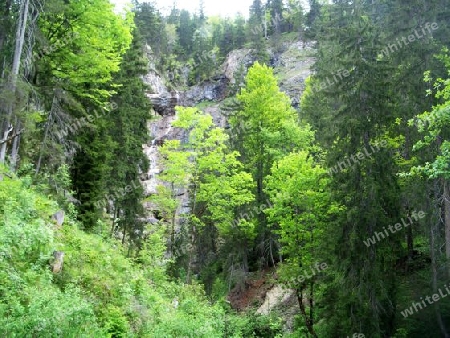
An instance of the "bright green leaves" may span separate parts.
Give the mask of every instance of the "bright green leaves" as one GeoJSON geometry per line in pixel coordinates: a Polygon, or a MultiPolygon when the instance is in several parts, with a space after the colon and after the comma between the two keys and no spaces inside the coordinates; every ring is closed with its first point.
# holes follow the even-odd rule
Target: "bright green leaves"
{"type": "MultiPolygon", "coordinates": [[[[250,174],[241,171],[241,165],[236,158],[236,153],[225,155],[222,153],[211,154],[200,160],[199,166],[203,165],[204,160],[210,163],[210,168],[203,177],[199,192],[197,196],[198,201],[206,203],[209,213],[206,218],[213,222],[218,229],[221,235],[229,235],[235,231],[233,220],[234,220],[234,209],[253,201],[254,197],[251,191],[254,187],[253,179],[250,174]],[[218,170],[210,170],[216,168],[218,170]]],[[[251,236],[253,232],[253,224],[249,223],[245,224],[240,224],[242,230],[251,236]]]]}
{"type": "Polygon", "coordinates": [[[160,166],[165,169],[160,175],[160,179],[167,184],[162,184],[157,187],[157,194],[149,198],[157,205],[162,217],[166,222],[171,224],[171,232],[174,233],[175,219],[177,210],[180,206],[181,202],[177,197],[177,191],[182,191],[187,188],[188,185],[192,176],[192,165],[188,158],[192,155],[188,152],[182,152],[179,140],[167,140],[163,146],[159,150],[161,157],[160,166]]]}
{"type": "Polygon", "coordinates": [[[44,219],[49,219],[49,214],[57,208],[56,204],[51,202],[32,192],[26,189],[21,181],[6,178],[0,182],[0,260],[9,257],[7,260],[16,269],[21,269],[30,268],[31,265],[41,262],[43,257],[48,257],[51,251],[51,247],[53,243],[53,232],[48,223],[44,222],[44,219]],[[22,266],[21,264],[25,259],[30,262],[30,266],[22,266]]]}
{"type": "MultiPolygon", "coordinates": [[[[270,170],[273,164],[293,151],[310,150],[314,134],[307,125],[299,126],[295,110],[291,106],[290,98],[280,91],[272,69],[257,62],[249,70],[245,82],[245,86],[237,96],[239,109],[231,115],[229,121],[232,128],[231,132],[236,135],[236,141],[237,147],[241,154],[241,159],[247,172],[251,173],[256,185],[256,198],[252,205],[258,209],[267,200],[266,194],[265,178],[270,174],[270,170]]],[[[274,237],[268,239],[271,235],[263,215],[258,213],[257,219],[259,230],[260,242],[271,242],[274,237]]]]}
{"type": "Polygon", "coordinates": [[[291,105],[289,97],[280,91],[271,68],[255,63],[249,70],[246,80],[246,85],[237,97],[242,109],[231,116],[230,123],[233,128],[237,128],[245,120],[245,128],[242,146],[250,168],[263,161],[270,166],[273,161],[295,149],[308,149],[313,138],[313,134],[308,126],[299,127],[297,121],[296,114],[291,105]]]}
{"type": "Polygon", "coordinates": [[[266,66],[255,63],[249,70],[246,80],[246,85],[237,96],[238,101],[243,105],[243,110],[234,115],[230,120],[232,126],[237,126],[241,119],[247,121],[250,131],[256,131],[260,130],[275,131],[282,129],[285,121],[295,122],[295,112],[291,106],[289,97],[280,91],[273,73],[272,69],[266,66]]]}
{"type": "MultiPolygon", "coordinates": [[[[233,231],[234,209],[252,201],[254,197],[251,191],[254,187],[251,175],[242,171],[242,165],[238,160],[239,153],[229,151],[226,145],[228,137],[222,129],[214,126],[212,117],[199,111],[195,108],[185,108],[177,107],[177,119],[173,122],[173,126],[184,129],[188,134],[188,143],[182,144],[178,141],[166,141],[160,152],[163,159],[162,164],[164,171],[161,176],[162,180],[179,188],[191,186],[190,195],[194,209],[192,213],[196,214],[195,206],[199,203],[204,203],[207,212],[196,218],[200,223],[208,222],[214,224],[222,235],[228,234],[233,231]]],[[[164,196],[156,196],[157,201],[164,196]]]]}
{"type": "Polygon", "coordinates": [[[0,183],[0,336],[40,336],[53,337],[58,335],[84,337],[87,331],[92,335],[99,336],[92,305],[82,297],[80,290],[72,285],[66,285],[63,292],[53,283],[48,264],[52,252],[55,248],[55,233],[50,220],[50,215],[57,210],[56,202],[51,201],[28,187],[21,180],[5,178],[0,183]]]}
{"type": "MultiPolygon", "coordinates": [[[[434,149],[437,145],[437,152],[434,152],[434,161],[425,163],[424,165],[419,165],[411,168],[411,173],[417,175],[424,174],[430,179],[442,177],[446,179],[450,179],[450,91],[450,79],[437,79],[435,83],[437,90],[435,97],[444,101],[440,104],[436,105],[431,112],[425,112],[415,117],[419,132],[423,134],[423,139],[418,141],[414,146],[413,150],[425,149],[434,149]]],[[[444,54],[439,57],[450,70],[450,55],[444,54]]],[[[431,83],[432,80],[427,72],[424,79],[431,83]]],[[[409,122],[411,126],[415,122],[411,120],[409,122]]]]}
{"type": "Polygon", "coordinates": [[[271,208],[265,210],[270,224],[278,228],[277,232],[280,236],[281,252],[288,257],[286,263],[287,267],[284,271],[288,274],[283,279],[292,279],[301,274],[318,260],[318,251],[331,209],[330,204],[331,199],[327,187],[329,179],[325,169],[316,164],[309,154],[303,151],[298,153],[291,153],[273,165],[271,175],[266,178],[266,190],[273,204],[271,208]]]}
{"type": "MultiPolygon", "coordinates": [[[[240,104],[240,110],[234,113],[229,120],[232,127],[239,130],[239,125],[245,122],[245,130],[237,134],[241,140],[242,158],[246,169],[253,174],[255,180],[261,185],[262,178],[267,175],[273,162],[294,150],[309,149],[314,135],[308,126],[299,127],[295,112],[290,103],[288,96],[280,91],[272,69],[256,62],[249,70],[246,80],[246,84],[237,98],[240,104]]],[[[263,190],[260,185],[257,190],[263,190]]],[[[264,199],[260,196],[260,203],[264,199]]]]}
{"type": "Polygon", "coordinates": [[[190,153],[186,152],[180,151],[181,146],[179,140],[167,140],[164,145],[160,149],[160,153],[162,158],[161,163],[164,168],[164,172],[160,175],[161,179],[172,184],[182,186],[187,184],[191,176],[192,169],[192,165],[189,161],[190,153]]]}
{"type": "MultiPolygon", "coordinates": [[[[126,250],[115,240],[107,240],[101,236],[82,232],[77,227],[77,223],[69,216],[60,230],[56,233],[47,222],[56,210],[56,203],[28,187],[21,180],[6,177],[0,183],[0,337],[192,337],[206,337],[241,336],[239,327],[226,327],[224,310],[217,304],[212,306],[206,298],[201,286],[169,282],[165,267],[166,263],[164,239],[161,230],[149,233],[138,258],[140,265],[133,259],[125,257],[126,250]],[[52,241],[54,237],[58,240],[58,249],[65,253],[62,273],[52,274],[48,266],[48,259],[55,247],[52,241]]],[[[231,314],[226,314],[227,322],[241,320],[231,314]]]]}
{"type": "Polygon", "coordinates": [[[40,27],[50,44],[58,43],[54,36],[63,42],[59,43],[60,47],[48,55],[48,62],[52,75],[68,89],[76,93],[80,97],[84,97],[92,100],[101,106],[105,104],[112,93],[112,89],[108,87],[112,79],[112,74],[118,71],[123,55],[128,48],[132,39],[131,33],[133,19],[130,13],[124,18],[114,13],[114,6],[107,0],[83,1],[72,1],[67,4],[53,7],[40,20],[40,27]],[[70,30],[64,30],[63,26],[68,20],[71,24],[70,30]]]}

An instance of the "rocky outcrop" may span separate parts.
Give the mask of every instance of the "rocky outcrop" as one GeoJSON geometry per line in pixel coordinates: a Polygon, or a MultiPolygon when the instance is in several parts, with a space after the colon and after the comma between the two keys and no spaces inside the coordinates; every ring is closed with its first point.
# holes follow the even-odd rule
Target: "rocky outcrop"
{"type": "Polygon", "coordinates": [[[61,272],[63,267],[64,257],[65,253],[61,251],[54,251],[53,254],[53,259],[51,263],[50,264],[51,269],[54,274],[57,274],[61,272]]]}
{"type": "MultiPolygon", "coordinates": [[[[175,106],[194,106],[204,101],[211,101],[211,105],[203,110],[213,116],[214,122],[217,126],[225,128],[227,124],[226,118],[221,111],[219,104],[224,99],[237,91],[243,84],[245,75],[249,67],[253,64],[255,60],[250,49],[233,50],[227,57],[225,61],[218,70],[218,75],[208,80],[186,89],[177,91],[171,88],[169,81],[157,71],[153,62],[154,56],[148,46],[147,53],[149,60],[148,73],[142,79],[150,88],[146,95],[152,103],[155,118],[148,122],[148,127],[152,141],[148,144],[143,145],[143,150],[150,162],[149,172],[142,174],[142,182],[147,197],[157,193],[157,186],[162,183],[157,176],[162,172],[159,148],[167,140],[177,139],[185,142],[187,137],[186,132],[171,125],[175,117],[175,106]]],[[[274,72],[279,81],[281,90],[288,94],[292,101],[292,106],[297,106],[300,101],[300,96],[304,88],[305,79],[311,74],[310,68],[314,61],[312,46],[299,41],[288,43],[276,52],[271,52],[271,64],[274,68],[274,72]]],[[[187,191],[175,192],[181,203],[176,215],[181,215],[189,211],[189,197],[187,191]]],[[[146,221],[152,225],[158,222],[158,209],[148,199],[144,204],[148,213],[146,221]]],[[[178,231],[183,218],[179,217],[176,229],[178,231]]],[[[271,306],[267,305],[261,311],[270,310],[271,306]]],[[[190,68],[186,67],[186,79],[190,68]]],[[[274,304],[269,298],[267,303],[274,304]]]]}
{"type": "Polygon", "coordinates": [[[287,45],[283,52],[273,54],[271,59],[272,63],[271,66],[274,67],[274,72],[279,81],[280,89],[288,95],[291,99],[292,106],[298,108],[301,96],[305,88],[305,79],[312,74],[311,68],[315,61],[314,54],[314,43],[312,42],[307,43],[302,41],[295,41],[287,45]]]}
{"type": "MultiPolygon", "coordinates": [[[[156,69],[154,61],[154,56],[149,46],[147,46],[147,56],[149,60],[148,72],[142,79],[150,88],[146,95],[152,103],[155,116],[163,117],[149,122],[149,130],[153,140],[152,144],[142,146],[150,161],[150,171],[146,174],[144,183],[147,195],[154,194],[157,184],[156,177],[160,170],[157,165],[157,147],[162,145],[165,139],[178,139],[182,140],[187,136],[180,134],[179,130],[171,127],[175,112],[175,106],[194,106],[203,101],[211,101],[216,103],[207,108],[207,112],[213,116],[215,122],[218,126],[225,127],[226,123],[225,117],[221,114],[218,103],[229,95],[231,86],[242,85],[244,77],[248,69],[255,61],[252,50],[248,49],[234,50],[230,52],[225,61],[219,69],[219,75],[209,80],[182,91],[169,90],[170,85],[156,69]]],[[[305,43],[301,41],[286,42],[277,52],[269,51],[274,72],[279,80],[281,90],[285,92],[291,98],[293,106],[298,106],[304,87],[305,80],[311,73],[310,67],[314,62],[314,57],[308,55],[313,53],[313,43],[305,43]]]]}
{"type": "Polygon", "coordinates": [[[295,291],[291,289],[287,289],[279,285],[275,285],[266,293],[264,301],[261,306],[257,309],[256,313],[259,314],[268,315],[271,311],[275,309],[284,303],[286,303],[293,300],[294,305],[296,305],[295,300],[295,291]]]}
{"type": "Polygon", "coordinates": [[[248,68],[254,63],[255,59],[252,53],[251,49],[240,49],[238,50],[234,50],[229,53],[224,63],[221,68],[221,71],[228,80],[229,80],[230,84],[234,84],[237,79],[238,81],[242,71],[245,73],[248,68]]]}
{"type": "Polygon", "coordinates": [[[147,57],[149,61],[148,64],[148,71],[146,75],[142,78],[144,83],[149,87],[149,89],[146,94],[152,104],[154,110],[160,115],[173,115],[175,111],[175,106],[179,104],[179,95],[177,91],[173,90],[169,90],[165,80],[163,76],[158,72],[155,66],[154,57],[150,46],[146,45],[146,51],[147,57]]]}
{"type": "Polygon", "coordinates": [[[227,94],[227,89],[229,80],[225,75],[221,75],[216,77],[209,81],[206,81],[198,85],[193,86],[188,89],[180,94],[180,98],[179,103],[183,106],[194,106],[199,103],[203,101],[219,101],[225,99],[227,94]]]}
{"type": "Polygon", "coordinates": [[[170,93],[147,93],[147,97],[151,100],[152,105],[155,112],[162,116],[169,115],[175,115],[175,106],[180,104],[179,96],[177,92],[174,91],[170,93]]]}

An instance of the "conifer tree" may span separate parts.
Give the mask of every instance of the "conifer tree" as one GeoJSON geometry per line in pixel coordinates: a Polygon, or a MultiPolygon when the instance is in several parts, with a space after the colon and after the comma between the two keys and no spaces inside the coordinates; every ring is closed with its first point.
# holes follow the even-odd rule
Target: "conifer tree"
{"type": "Polygon", "coordinates": [[[133,41],[123,60],[120,71],[115,78],[115,82],[120,85],[116,94],[112,99],[118,107],[110,116],[108,132],[115,146],[109,150],[112,154],[109,165],[111,170],[108,176],[108,193],[114,196],[113,203],[114,207],[112,212],[119,220],[117,225],[123,234],[122,241],[127,235],[129,240],[139,246],[143,230],[143,225],[139,219],[143,217],[143,208],[141,202],[143,198],[143,189],[140,183],[140,173],[147,172],[148,168],[148,160],[142,149],[142,145],[148,142],[147,122],[150,118],[150,103],[145,94],[146,87],[141,78],[146,72],[147,63],[144,59],[142,38],[136,28],[133,35],[133,41]]]}
{"type": "Polygon", "coordinates": [[[282,33],[284,28],[283,9],[283,1],[281,0],[272,0],[271,2],[270,11],[270,15],[271,19],[270,24],[272,26],[273,30],[276,35],[282,33]]]}
{"type": "Polygon", "coordinates": [[[264,63],[268,62],[268,58],[267,53],[265,46],[264,37],[265,28],[263,20],[264,20],[264,13],[262,4],[260,0],[254,0],[250,8],[250,12],[248,28],[248,35],[247,39],[251,42],[252,49],[253,48],[258,61],[264,63]]]}
{"type": "Polygon", "coordinates": [[[234,21],[234,33],[233,33],[235,40],[235,48],[239,49],[243,48],[244,44],[246,41],[245,30],[245,26],[246,22],[244,17],[240,14],[239,15],[239,12],[234,21]]]}
{"type": "Polygon", "coordinates": [[[393,334],[394,327],[396,296],[396,274],[393,268],[399,249],[399,240],[395,235],[386,236],[384,230],[400,221],[399,191],[396,176],[397,169],[387,139],[387,129],[396,121],[391,111],[390,67],[378,59],[379,50],[385,45],[380,38],[382,27],[377,26],[377,14],[382,7],[382,2],[367,3],[363,1],[337,1],[325,10],[321,22],[322,32],[320,37],[319,58],[311,86],[303,100],[303,112],[311,117],[319,139],[327,153],[327,167],[333,168],[331,186],[333,200],[343,206],[344,210],[337,219],[330,236],[333,240],[329,248],[334,248],[334,280],[329,283],[325,296],[334,303],[326,312],[328,330],[327,336],[344,336],[350,332],[363,332],[368,336],[379,337],[393,334]],[[375,235],[381,239],[374,245],[366,246],[364,240],[375,235]]]}
{"type": "MultiPolygon", "coordinates": [[[[418,0],[410,2],[406,7],[402,1],[394,1],[388,12],[384,13],[384,26],[391,28],[385,32],[386,45],[381,52],[380,59],[391,64],[394,69],[391,77],[395,91],[391,97],[395,103],[393,112],[397,117],[397,122],[391,126],[392,133],[400,140],[398,161],[400,171],[407,172],[423,163],[432,163],[436,154],[427,147],[416,147],[413,151],[413,146],[419,139],[418,130],[426,130],[429,126],[425,120],[421,120],[422,112],[430,110],[431,106],[437,104],[437,97],[431,94],[432,82],[423,80],[423,73],[427,70],[430,77],[441,77],[445,71],[434,56],[440,52],[442,46],[448,46],[449,42],[448,27],[443,23],[449,14],[450,1],[430,1],[418,0]]],[[[436,177],[432,178],[422,173],[418,175],[401,175],[400,183],[402,188],[401,196],[402,213],[410,216],[413,210],[423,210],[426,215],[425,223],[403,230],[405,235],[402,239],[404,249],[401,259],[406,261],[404,272],[410,276],[420,264],[421,256],[417,254],[417,250],[426,243],[427,251],[431,259],[430,266],[431,275],[422,275],[419,283],[410,286],[410,293],[425,292],[424,287],[431,293],[437,293],[440,286],[439,280],[449,276],[449,269],[441,261],[450,257],[449,245],[450,225],[448,206],[448,190],[444,179],[436,177]],[[444,245],[447,249],[445,255],[441,249],[444,245]],[[423,202],[431,199],[430,203],[423,202]],[[446,230],[439,231],[441,227],[446,230]]],[[[439,329],[444,336],[449,334],[445,324],[445,316],[440,304],[436,302],[434,311],[439,329]]]]}

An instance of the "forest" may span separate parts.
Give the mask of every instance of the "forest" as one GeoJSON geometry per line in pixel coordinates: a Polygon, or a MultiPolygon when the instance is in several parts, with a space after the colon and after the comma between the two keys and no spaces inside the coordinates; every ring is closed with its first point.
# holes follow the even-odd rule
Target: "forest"
{"type": "Polygon", "coordinates": [[[253,0],[247,12],[228,17],[205,15],[205,0],[199,0],[196,12],[184,9],[174,1],[167,12],[153,2],[135,0],[120,10],[111,0],[0,0],[0,337],[200,337],[397,338],[450,337],[450,267],[450,0],[253,0]]]}

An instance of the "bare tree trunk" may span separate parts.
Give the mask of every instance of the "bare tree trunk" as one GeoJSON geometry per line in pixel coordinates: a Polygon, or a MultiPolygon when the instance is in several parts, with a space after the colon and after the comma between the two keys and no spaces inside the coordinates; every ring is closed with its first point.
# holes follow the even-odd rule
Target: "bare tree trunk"
{"type": "Polygon", "coordinates": [[[39,156],[37,164],[36,163],[35,177],[37,176],[40,170],[42,158],[43,156],[43,151],[45,147],[51,124],[52,126],[53,120],[53,115],[55,108],[56,110],[57,102],[57,98],[56,94],[54,94],[52,104],[49,115],[46,125],[44,134],[44,138],[42,143],[40,147],[39,156]]]}
{"type": "Polygon", "coordinates": [[[244,239],[241,246],[242,255],[243,269],[246,277],[249,271],[248,252],[247,244],[245,239],[244,239]]]}
{"type": "Polygon", "coordinates": [[[266,40],[267,38],[267,23],[266,14],[264,11],[264,36],[266,40]]]}
{"type": "Polygon", "coordinates": [[[192,232],[192,235],[190,236],[189,245],[186,246],[186,250],[188,255],[188,266],[186,279],[186,283],[189,284],[191,283],[192,268],[193,264],[194,256],[195,240],[197,236],[196,235],[196,229],[194,225],[192,232]]]}
{"type": "Polygon", "coordinates": [[[449,183],[444,179],[443,178],[444,192],[443,196],[444,216],[445,238],[446,265],[447,269],[447,278],[450,278],[450,194],[449,183]]]}
{"type": "Polygon", "coordinates": [[[114,235],[115,228],[116,224],[115,222],[119,215],[118,212],[118,210],[113,210],[113,217],[111,229],[111,233],[110,236],[113,237],[114,235]]]}
{"type": "Polygon", "coordinates": [[[413,258],[414,246],[413,235],[412,230],[412,226],[408,227],[407,226],[406,237],[408,253],[408,258],[411,262],[413,258]]]}
{"type": "MultiPolygon", "coordinates": [[[[314,338],[318,337],[314,329],[313,325],[314,325],[313,321],[308,315],[306,311],[305,305],[303,303],[303,292],[304,288],[302,287],[298,289],[296,289],[296,294],[301,313],[305,321],[305,324],[308,331],[314,338]]],[[[309,313],[312,315],[312,312],[309,313]]]]}
{"type": "Polygon", "coordinates": [[[23,0],[20,11],[19,16],[19,21],[16,33],[16,40],[14,56],[12,67],[12,76],[11,81],[13,89],[17,88],[16,87],[17,77],[19,73],[21,58],[24,42],[25,33],[27,25],[29,4],[29,0],[23,0]]]}
{"type": "Polygon", "coordinates": [[[310,290],[309,303],[310,309],[309,314],[310,322],[313,323],[314,323],[314,282],[315,281],[311,280],[310,285],[310,290]]]}
{"type": "MultiPolygon", "coordinates": [[[[28,19],[29,0],[23,0],[20,7],[19,15],[19,19],[16,32],[16,37],[14,55],[11,73],[10,82],[10,90],[13,95],[13,99],[7,105],[6,111],[6,115],[3,124],[3,140],[7,139],[11,130],[10,126],[12,126],[12,117],[15,106],[14,102],[14,98],[16,90],[17,84],[17,78],[19,73],[21,57],[23,49],[25,33],[28,19]]],[[[4,164],[5,162],[7,147],[7,142],[3,142],[0,147],[0,164],[4,164]]]]}
{"type": "MultiPolygon", "coordinates": [[[[430,229],[430,249],[431,259],[432,281],[432,285],[433,293],[438,293],[437,280],[438,282],[438,264],[436,256],[436,246],[437,248],[436,239],[436,232],[438,232],[435,223],[440,224],[439,220],[434,222],[430,229]]],[[[449,337],[447,330],[443,321],[441,312],[440,307],[438,302],[434,302],[434,308],[435,312],[437,321],[440,328],[441,332],[445,338],[449,337]]]]}
{"type": "MultiPolygon", "coordinates": [[[[14,136],[13,139],[13,143],[11,153],[11,162],[10,167],[13,172],[15,172],[17,168],[18,154],[19,150],[21,133],[17,132],[14,136]]],[[[18,131],[20,131],[21,125],[20,121],[16,116],[15,120],[15,124],[18,131]]]]}
{"type": "Polygon", "coordinates": [[[170,242],[171,240],[170,248],[171,256],[173,256],[174,252],[175,234],[175,230],[176,214],[176,210],[172,213],[171,222],[171,227],[170,242]]]}
{"type": "MultiPolygon", "coordinates": [[[[127,223],[125,222],[124,221],[123,230],[122,245],[125,245],[126,239],[126,234],[128,229],[127,228],[127,223]]],[[[120,216],[120,211],[118,213],[120,216]]]]}

